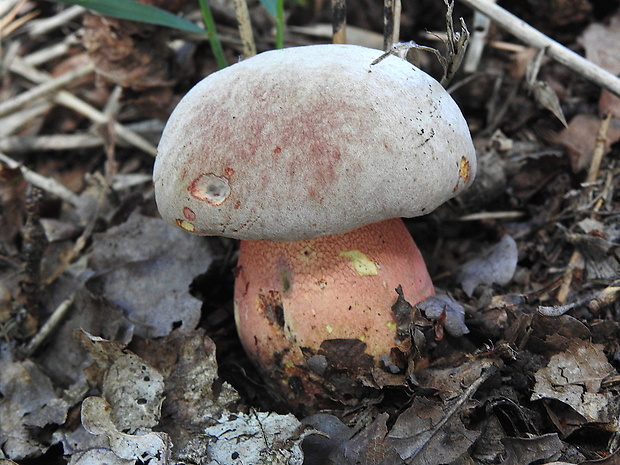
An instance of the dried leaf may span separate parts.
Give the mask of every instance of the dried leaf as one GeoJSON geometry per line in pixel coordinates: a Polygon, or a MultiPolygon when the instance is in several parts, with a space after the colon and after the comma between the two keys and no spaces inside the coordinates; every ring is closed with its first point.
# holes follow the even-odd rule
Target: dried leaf
{"type": "Polygon", "coordinates": [[[444,323],[444,327],[451,336],[460,337],[470,332],[465,323],[465,311],[462,305],[457,302],[449,295],[442,294],[433,296],[415,305],[423,312],[428,319],[435,321],[445,317],[444,323]]]}
{"type": "Polygon", "coordinates": [[[538,370],[535,374],[536,384],[530,400],[549,399],[555,399],[568,405],[580,414],[589,422],[605,423],[610,421],[607,409],[612,399],[611,393],[601,390],[601,383],[606,376],[615,373],[614,369],[608,362],[603,350],[604,346],[585,341],[573,339],[566,351],[553,356],[545,368],[538,370]]]}
{"type": "Polygon", "coordinates": [[[527,85],[534,98],[537,103],[552,113],[565,127],[569,127],[565,117],[558,96],[548,82],[537,80],[532,83],[527,85]]]}
{"type": "Polygon", "coordinates": [[[508,437],[501,439],[507,451],[505,460],[500,465],[528,465],[534,462],[540,463],[544,460],[552,459],[559,456],[564,447],[562,442],[556,433],[530,438],[514,438],[508,437]]]}
{"type": "MultiPolygon", "coordinates": [[[[551,137],[551,142],[563,145],[567,150],[573,172],[577,173],[590,166],[600,126],[600,119],[593,115],[579,114],[573,117],[566,128],[551,137]]],[[[611,145],[620,140],[620,121],[616,120],[612,120],[607,135],[607,139],[605,145],[605,155],[609,152],[611,145]]]]}
{"type": "Polygon", "coordinates": [[[620,275],[620,262],[611,251],[618,246],[604,238],[589,234],[580,234],[567,232],[566,235],[568,241],[576,246],[584,259],[586,272],[589,279],[601,279],[603,280],[612,279],[620,275]]]}
{"type": "Polygon", "coordinates": [[[104,399],[100,397],[88,397],[82,404],[82,422],[87,431],[95,435],[103,435],[108,438],[110,451],[120,459],[134,461],[139,460],[155,465],[169,464],[169,452],[171,445],[165,433],[151,432],[133,435],[126,434],[118,430],[111,417],[112,410],[110,404],[104,399]]]}
{"type": "Polygon", "coordinates": [[[303,450],[305,463],[312,464],[317,464],[329,463],[331,455],[335,457],[344,442],[348,440],[354,435],[355,431],[347,426],[338,418],[332,415],[322,413],[318,413],[302,419],[302,424],[314,428],[304,438],[301,445],[303,450]]]}
{"type": "Polygon", "coordinates": [[[578,40],[584,48],[586,57],[589,60],[613,74],[620,74],[620,57],[616,52],[620,47],[620,14],[616,13],[609,23],[605,24],[598,22],[590,24],[583,32],[578,40]]]}
{"type": "MultiPolygon", "coordinates": [[[[37,356],[37,361],[47,372],[55,384],[62,386],[69,386],[86,381],[82,370],[91,363],[88,355],[74,336],[74,332],[79,329],[102,336],[107,339],[128,343],[133,335],[133,327],[127,320],[122,310],[115,305],[100,297],[94,296],[84,288],[76,290],[74,303],[66,320],[56,329],[54,338],[47,344],[46,349],[37,356]]],[[[55,285],[53,291],[44,297],[51,303],[67,297],[78,285],[75,281],[62,277],[55,285]]]]}
{"type": "Polygon", "coordinates": [[[452,462],[465,453],[481,433],[477,431],[468,430],[462,422],[459,415],[450,415],[447,419],[445,410],[440,401],[418,397],[413,400],[411,407],[399,416],[389,434],[389,444],[397,450],[401,458],[409,463],[423,463],[427,465],[437,465],[452,462]]]}
{"type": "Polygon", "coordinates": [[[43,427],[53,424],[59,425],[65,422],[69,406],[67,402],[58,397],[50,380],[31,360],[20,362],[13,361],[8,350],[3,350],[0,354],[0,391],[2,400],[0,404],[0,444],[3,452],[8,458],[18,460],[38,455],[47,450],[49,444],[42,432],[43,427]]]}
{"type": "Polygon", "coordinates": [[[0,252],[11,255],[17,253],[17,247],[14,241],[15,237],[22,228],[25,216],[25,203],[24,198],[26,187],[26,183],[19,168],[12,169],[0,164],[0,252]]]}
{"type": "Polygon", "coordinates": [[[159,219],[144,217],[135,212],[123,225],[111,228],[105,233],[95,235],[92,253],[89,264],[95,275],[88,280],[87,285],[94,293],[103,295],[123,309],[134,326],[136,335],[147,338],[166,336],[175,328],[187,331],[193,330],[197,326],[200,316],[201,302],[189,295],[189,286],[195,277],[205,272],[212,260],[207,241],[203,238],[189,235],[181,230],[168,225],[159,219]]]}
{"type": "Polygon", "coordinates": [[[205,429],[204,433],[210,437],[208,448],[208,456],[214,464],[237,463],[251,463],[257,465],[302,465],[303,457],[297,432],[301,424],[292,414],[280,415],[273,413],[252,411],[248,414],[229,414],[222,416],[218,424],[205,429]]]}
{"type": "Polygon", "coordinates": [[[83,332],[81,338],[82,343],[104,371],[102,386],[102,395],[110,405],[107,408],[110,419],[119,430],[131,433],[151,428],[158,423],[161,413],[161,407],[163,400],[164,383],[162,375],[141,358],[125,349],[123,344],[93,336],[83,332]]]}
{"type": "Polygon", "coordinates": [[[510,235],[504,235],[500,242],[488,248],[477,257],[463,264],[459,274],[458,279],[463,289],[468,296],[472,296],[477,286],[481,285],[490,286],[494,283],[505,285],[512,279],[516,269],[518,258],[518,251],[516,243],[510,235]]]}
{"type": "Polygon", "coordinates": [[[205,335],[203,330],[197,330],[190,333],[175,331],[168,336],[154,340],[145,340],[131,346],[137,353],[150,362],[165,376],[164,402],[162,406],[162,420],[159,428],[169,433],[174,446],[173,459],[185,462],[193,463],[206,451],[208,441],[202,434],[205,428],[217,424],[219,419],[229,410],[233,410],[240,400],[238,394],[230,385],[219,378],[215,344],[205,335]]]}
{"type": "Polygon", "coordinates": [[[387,413],[382,413],[371,423],[350,439],[344,442],[340,448],[334,453],[330,455],[331,462],[335,465],[398,465],[404,463],[392,443],[387,437],[388,430],[386,423],[389,417],[387,413]]]}

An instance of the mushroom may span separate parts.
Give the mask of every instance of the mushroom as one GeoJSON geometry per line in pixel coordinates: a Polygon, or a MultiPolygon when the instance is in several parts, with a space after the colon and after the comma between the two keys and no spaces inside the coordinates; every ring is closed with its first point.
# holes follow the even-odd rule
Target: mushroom
{"type": "Polygon", "coordinates": [[[235,318],[241,342],[268,382],[294,409],[308,411],[338,403],[354,403],[365,388],[358,377],[382,366],[399,342],[396,332],[397,321],[392,308],[399,297],[396,288],[401,287],[404,298],[413,305],[433,295],[435,291],[422,257],[401,218],[427,214],[473,182],[477,160],[468,127],[456,103],[438,82],[405,60],[392,55],[376,62],[383,52],[358,46],[329,44],[300,47],[265,52],[205,77],[182,99],[168,120],[160,142],[154,169],[156,202],[163,218],[191,233],[241,239],[235,285],[235,318]]]}

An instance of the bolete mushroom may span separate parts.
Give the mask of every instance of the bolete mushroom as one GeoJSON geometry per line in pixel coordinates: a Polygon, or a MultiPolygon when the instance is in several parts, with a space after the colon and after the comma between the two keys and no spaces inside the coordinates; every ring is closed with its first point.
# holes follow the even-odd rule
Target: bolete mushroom
{"type": "Polygon", "coordinates": [[[398,299],[397,286],[412,305],[434,294],[434,288],[421,255],[401,219],[429,213],[472,182],[476,168],[476,156],[468,127],[456,103],[438,82],[403,59],[391,55],[373,64],[383,52],[351,45],[316,45],[265,52],[203,78],[180,102],[166,124],[154,168],[156,202],[163,218],[193,234],[218,235],[241,239],[235,289],[235,317],[241,342],[268,382],[297,410],[327,406],[334,401],[354,402],[362,384],[357,375],[379,367],[397,344],[395,318],[392,307],[398,299]]]}

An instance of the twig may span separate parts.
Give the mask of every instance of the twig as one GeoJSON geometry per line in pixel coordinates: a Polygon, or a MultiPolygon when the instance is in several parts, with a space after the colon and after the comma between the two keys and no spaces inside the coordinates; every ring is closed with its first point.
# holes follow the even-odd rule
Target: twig
{"type": "Polygon", "coordinates": [[[583,258],[579,251],[575,250],[571,257],[565,273],[562,279],[562,283],[558,291],[556,298],[559,303],[563,305],[566,304],[573,280],[575,270],[584,267],[583,258]]]}
{"type": "Polygon", "coordinates": [[[620,79],[607,71],[555,41],[504,9],[488,0],[459,0],[464,4],[487,15],[495,23],[527,44],[536,48],[545,50],[545,53],[560,63],[620,97],[620,79]]]}
{"type": "Polygon", "coordinates": [[[513,219],[523,217],[524,213],[520,211],[496,211],[492,212],[480,212],[472,214],[464,215],[458,218],[459,221],[473,221],[503,219],[513,219]]]}
{"type": "Polygon", "coordinates": [[[463,71],[468,74],[474,73],[477,69],[485,46],[490,24],[490,21],[488,17],[478,11],[475,11],[473,19],[473,27],[469,45],[463,64],[463,71]]]}
{"type": "Polygon", "coordinates": [[[34,11],[27,14],[16,19],[16,17],[21,7],[25,4],[27,0],[21,0],[15,4],[12,9],[7,15],[0,19],[0,38],[3,38],[7,36],[12,32],[39,14],[39,11],[34,11]]]}
{"type": "Polygon", "coordinates": [[[22,356],[27,357],[33,354],[64,318],[73,303],[75,298],[75,294],[73,294],[61,303],[52,314],[34,337],[30,341],[21,353],[22,356]]]}
{"type": "Polygon", "coordinates": [[[246,58],[256,55],[257,51],[255,42],[248,8],[246,0],[234,0],[234,4],[240,37],[242,44],[243,55],[246,58]]]}
{"type": "Polygon", "coordinates": [[[40,220],[40,208],[42,197],[42,192],[40,188],[30,185],[26,195],[26,209],[27,219],[22,229],[23,243],[22,252],[25,264],[24,271],[24,276],[22,282],[22,289],[25,295],[25,305],[29,315],[38,320],[40,307],[41,273],[41,263],[45,250],[48,245],[48,240],[40,220]]]}
{"type": "Polygon", "coordinates": [[[400,31],[400,17],[402,4],[400,0],[385,0],[384,3],[383,15],[384,23],[384,35],[383,50],[387,52],[390,50],[393,45],[399,41],[400,31]]]}
{"type": "Polygon", "coordinates": [[[412,444],[409,445],[409,450],[413,452],[409,457],[404,458],[405,463],[409,464],[418,463],[416,459],[425,446],[432,438],[437,436],[442,431],[444,431],[445,425],[461,412],[464,406],[478,390],[483,383],[492,375],[497,372],[498,366],[500,362],[495,362],[491,359],[486,359],[481,361],[481,374],[468,387],[464,389],[458,397],[448,405],[439,421],[433,426],[416,437],[412,444]]]}
{"type": "Polygon", "coordinates": [[[109,188],[107,182],[98,172],[90,178],[90,182],[97,188],[94,209],[89,212],[89,218],[83,232],[77,239],[73,247],[68,253],[64,254],[54,270],[43,281],[43,285],[48,286],[56,280],[79,255],[86,246],[93,232],[101,211],[106,200],[106,190],[109,188]]]}
{"type": "Polygon", "coordinates": [[[607,135],[612,117],[612,113],[608,112],[605,118],[601,122],[597,136],[596,143],[587,178],[585,182],[588,183],[594,183],[598,176],[608,139],[607,135]]]}
{"type": "Polygon", "coordinates": [[[617,282],[615,282],[594,294],[583,298],[570,304],[558,306],[538,306],[538,313],[544,316],[551,317],[558,317],[563,315],[569,311],[580,306],[588,304],[588,307],[597,313],[601,308],[614,302],[620,297],[620,287],[617,282]]]}
{"type": "Polygon", "coordinates": [[[446,87],[460,66],[466,50],[470,34],[462,17],[460,20],[461,30],[458,34],[454,29],[453,16],[454,0],[444,0],[446,7],[446,27],[447,29],[445,37],[446,55],[442,55],[440,51],[434,48],[417,44],[413,41],[393,44],[391,48],[372,62],[371,66],[376,65],[391,54],[398,56],[403,59],[406,59],[407,52],[412,48],[429,52],[434,54],[444,70],[444,74],[440,82],[442,86],[446,87]]]}
{"type": "MultiPolygon", "coordinates": [[[[102,124],[108,123],[108,117],[103,113],[87,103],[67,91],[61,90],[54,95],[54,102],[72,109],[85,116],[97,123],[102,124]]],[[[133,145],[151,155],[156,156],[157,150],[155,146],[134,132],[130,130],[118,122],[114,122],[114,129],[118,137],[133,145]]],[[[36,83],[43,83],[50,79],[49,75],[45,72],[39,71],[27,65],[20,58],[15,58],[10,66],[10,70],[36,83]]]]}
{"type": "Polygon", "coordinates": [[[80,43],[76,33],[67,36],[60,42],[45,48],[38,50],[23,57],[23,60],[27,65],[35,67],[45,63],[49,61],[67,54],[72,46],[77,45],[80,43]]]}
{"type": "Polygon", "coordinates": [[[20,169],[25,180],[38,187],[58,197],[74,206],[79,205],[79,197],[60,183],[50,178],[45,177],[23,166],[18,162],[4,154],[0,152],[0,161],[12,169],[20,169]]]}
{"type": "Polygon", "coordinates": [[[76,5],[63,10],[56,14],[48,18],[31,21],[28,26],[29,33],[30,37],[35,38],[45,35],[51,31],[62,26],[71,21],[80,17],[87,10],[84,8],[76,5]]]}
{"type": "Polygon", "coordinates": [[[333,33],[332,37],[333,43],[338,44],[346,44],[346,0],[332,0],[332,23],[333,33]]]}
{"type": "Polygon", "coordinates": [[[15,8],[15,5],[23,1],[24,0],[4,0],[4,2],[0,2],[0,16],[2,16],[6,14],[9,14],[10,11],[15,8]]]}
{"type": "Polygon", "coordinates": [[[52,103],[45,101],[40,101],[22,110],[17,111],[6,117],[0,119],[0,138],[3,138],[14,133],[27,124],[30,123],[37,118],[46,113],[53,107],[52,103]]]}
{"type": "Polygon", "coordinates": [[[25,153],[35,151],[49,151],[72,150],[92,148],[103,145],[100,137],[89,134],[59,134],[57,135],[31,136],[13,136],[0,139],[0,151],[10,153],[25,153]]]}
{"type": "Polygon", "coordinates": [[[75,80],[88,74],[94,71],[94,65],[89,62],[83,66],[72,70],[52,79],[46,81],[12,98],[0,103],[0,117],[5,116],[38,99],[48,94],[52,94],[75,80]]]}

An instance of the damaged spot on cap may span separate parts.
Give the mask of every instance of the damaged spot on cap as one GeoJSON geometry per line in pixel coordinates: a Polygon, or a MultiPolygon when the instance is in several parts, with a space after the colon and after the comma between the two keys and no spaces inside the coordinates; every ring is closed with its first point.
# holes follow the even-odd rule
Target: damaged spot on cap
{"type": "Polygon", "coordinates": [[[378,275],[379,271],[377,265],[366,255],[362,252],[358,250],[341,251],[339,256],[349,258],[353,267],[357,273],[361,276],[373,276],[378,275]]]}
{"type": "Polygon", "coordinates": [[[465,156],[462,156],[460,161],[459,174],[459,178],[463,179],[464,182],[467,183],[469,182],[471,174],[470,163],[466,158],[465,156]]]}
{"type": "Polygon", "coordinates": [[[230,186],[228,181],[226,178],[218,176],[213,173],[204,173],[195,179],[189,187],[188,190],[193,197],[199,200],[205,201],[214,206],[219,206],[228,198],[231,192],[230,186]]]}
{"type": "Polygon", "coordinates": [[[176,222],[179,227],[191,233],[195,232],[195,226],[190,222],[186,220],[180,219],[175,219],[176,222]]]}
{"type": "Polygon", "coordinates": [[[196,220],[196,216],[195,212],[188,207],[184,207],[183,210],[183,216],[189,221],[194,221],[196,220]]]}

